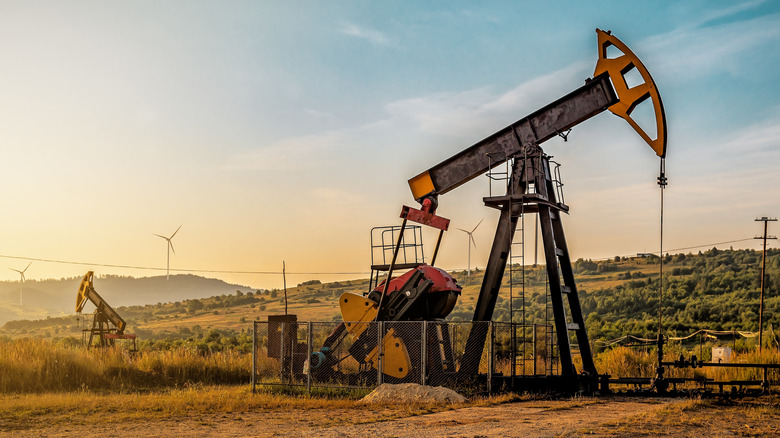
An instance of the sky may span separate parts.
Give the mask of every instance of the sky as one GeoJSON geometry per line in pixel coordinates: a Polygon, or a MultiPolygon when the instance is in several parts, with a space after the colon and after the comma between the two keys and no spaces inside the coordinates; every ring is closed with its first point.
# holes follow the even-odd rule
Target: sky
{"type": "MultiPolygon", "coordinates": [[[[582,85],[592,75],[597,57],[595,28],[610,30],[636,53],[653,76],[664,103],[668,124],[667,185],[664,195],[664,250],[689,252],[714,246],[759,249],[757,217],[780,215],[780,84],[780,3],[772,1],[539,2],[523,1],[468,2],[258,1],[0,1],[0,184],[4,208],[0,220],[0,280],[19,280],[18,270],[36,258],[25,274],[28,280],[80,276],[90,269],[101,275],[165,275],[167,242],[153,234],[170,235],[179,227],[170,261],[171,273],[192,272],[258,288],[281,287],[284,260],[288,285],[311,279],[328,281],[366,277],[371,263],[369,240],[371,227],[399,224],[402,205],[416,206],[406,180],[582,85]]],[[[658,157],[625,122],[607,111],[575,127],[566,142],[554,138],[541,146],[560,163],[569,215],[563,221],[572,258],[602,258],[660,250],[658,157]]],[[[453,221],[443,240],[437,265],[450,271],[467,268],[467,236],[454,228],[476,229],[470,265],[485,267],[498,213],[482,205],[490,187],[483,176],[439,198],[439,214],[453,221]]],[[[425,231],[426,255],[432,254],[435,235],[425,231]]],[[[532,242],[533,217],[526,218],[526,242],[532,242]]]]}

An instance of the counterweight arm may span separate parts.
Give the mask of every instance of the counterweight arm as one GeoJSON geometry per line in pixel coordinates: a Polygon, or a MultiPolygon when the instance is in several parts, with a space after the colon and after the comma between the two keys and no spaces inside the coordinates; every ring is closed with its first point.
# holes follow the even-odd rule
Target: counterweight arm
{"type": "Polygon", "coordinates": [[[93,271],[89,271],[83,278],[80,284],[78,291],[76,305],[76,312],[80,313],[88,300],[92,302],[106,317],[117,329],[117,334],[123,334],[126,327],[126,322],[119,315],[96,291],[93,286],[93,271]]]}
{"type": "Polygon", "coordinates": [[[424,198],[446,193],[488,171],[490,167],[502,164],[502,160],[488,160],[486,156],[505,157],[504,161],[524,152],[535,153],[540,144],[578,124],[608,109],[628,122],[659,157],[665,158],[667,140],[665,115],[659,93],[651,76],[643,64],[629,48],[610,33],[597,29],[599,49],[599,57],[593,78],[588,80],[585,85],[486,138],[446,160],[409,180],[409,184],[414,197],[419,203],[424,198]],[[631,112],[646,99],[652,100],[656,122],[656,138],[652,138],[631,117],[631,112]],[[644,82],[629,88],[625,75],[634,69],[638,71],[644,82]],[[609,58],[607,52],[611,46],[620,51],[620,56],[609,58]]]}

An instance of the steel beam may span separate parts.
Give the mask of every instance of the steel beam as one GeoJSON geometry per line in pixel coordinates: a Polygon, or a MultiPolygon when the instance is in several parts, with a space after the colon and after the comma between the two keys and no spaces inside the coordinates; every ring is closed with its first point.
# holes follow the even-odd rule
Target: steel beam
{"type": "Polygon", "coordinates": [[[543,142],[604,111],[619,101],[607,74],[602,74],[586,82],[584,86],[555,101],[499,131],[413,178],[409,182],[414,196],[418,201],[428,194],[444,194],[488,171],[491,165],[495,167],[504,161],[489,162],[486,155],[511,157],[529,148],[535,148],[543,142]]]}

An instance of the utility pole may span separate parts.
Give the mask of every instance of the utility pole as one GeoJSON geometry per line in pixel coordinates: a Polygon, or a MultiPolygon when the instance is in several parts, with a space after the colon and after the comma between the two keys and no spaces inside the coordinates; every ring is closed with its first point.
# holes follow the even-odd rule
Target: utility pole
{"type": "Polygon", "coordinates": [[[287,297],[286,276],[286,268],[284,260],[283,261],[283,268],[282,275],[283,273],[284,291],[284,301],[285,315],[289,314],[288,313],[288,302],[287,297]]]}
{"type": "Polygon", "coordinates": [[[763,251],[762,260],[761,281],[760,300],[759,319],[759,352],[761,352],[762,346],[763,320],[764,296],[766,273],[765,275],[766,253],[767,240],[777,240],[776,236],[767,236],[768,224],[769,221],[777,221],[777,218],[760,217],[762,218],[756,218],[755,221],[760,221],[764,222],[764,229],[763,236],[756,236],[755,239],[763,239],[763,251]]]}

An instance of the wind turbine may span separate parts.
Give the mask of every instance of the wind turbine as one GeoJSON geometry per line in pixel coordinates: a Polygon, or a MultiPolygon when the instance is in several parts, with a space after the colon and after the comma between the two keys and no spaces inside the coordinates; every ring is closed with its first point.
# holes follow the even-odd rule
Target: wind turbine
{"type": "Polygon", "coordinates": [[[170,258],[170,254],[172,250],[175,256],[175,251],[172,244],[172,239],[180,229],[182,225],[181,224],[174,233],[170,237],[162,236],[164,235],[154,234],[154,235],[166,240],[168,244],[167,247],[167,269],[166,280],[170,279],[169,278],[170,258]]]}
{"type": "Polygon", "coordinates": [[[23,288],[23,284],[25,279],[25,275],[24,274],[26,271],[30,266],[32,262],[32,261],[23,269],[25,270],[19,270],[11,268],[8,268],[16,272],[20,273],[20,306],[24,305],[23,304],[23,298],[22,294],[23,288]]]}
{"type": "Polygon", "coordinates": [[[476,243],[473,237],[473,233],[478,227],[484,219],[483,217],[482,221],[481,219],[478,224],[470,231],[458,228],[457,229],[464,232],[468,235],[468,275],[469,277],[471,273],[470,266],[470,259],[471,245],[473,244],[476,249],[476,243]]]}

